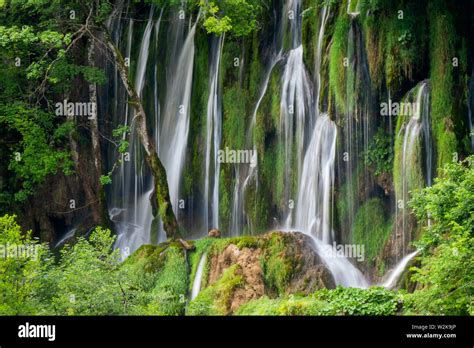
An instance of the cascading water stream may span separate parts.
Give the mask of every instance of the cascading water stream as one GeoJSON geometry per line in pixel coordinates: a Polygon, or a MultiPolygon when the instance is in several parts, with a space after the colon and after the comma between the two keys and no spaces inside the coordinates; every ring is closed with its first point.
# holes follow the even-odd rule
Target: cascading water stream
{"type": "Polygon", "coordinates": [[[359,1],[357,0],[349,0],[347,6],[347,14],[349,14],[352,18],[356,17],[360,14],[359,7],[359,1]]]}
{"type": "Polygon", "coordinates": [[[431,134],[429,103],[429,87],[426,82],[422,82],[417,88],[415,107],[410,119],[405,127],[403,135],[401,185],[401,192],[397,192],[397,201],[402,203],[401,209],[397,213],[402,215],[402,239],[403,253],[404,255],[411,241],[411,229],[408,223],[409,213],[408,202],[410,198],[410,191],[415,188],[413,183],[418,172],[423,172],[421,165],[416,166],[414,161],[421,158],[425,159],[425,168],[424,183],[418,183],[419,186],[431,185],[432,177],[432,157],[431,134]],[[425,153],[421,155],[421,147],[420,136],[423,135],[425,146],[424,145],[425,153]]]}
{"type": "Polygon", "coordinates": [[[219,86],[219,76],[221,55],[224,41],[224,36],[213,37],[211,45],[211,52],[212,61],[210,66],[209,87],[209,95],[207,107],[205,165],[204,203],[205,213],[205,226],[208,230],[212,228],[219,228],[219,184],[220,164],[218,160],[218,152],[221,146],[222,120],[221,93],[219,86]],[[211,164],[211,158],[213,159],[211,164]]]}
{"type": "MultiPolygon", "coordinates": [[[[189,128],[189,113],[194,55],[194,37],[197,21],[191,26],[185,40],[181,39],[185,20],[179,20],[171,27],[168,37],[172,51],[178,54],[178,60],[171,60],[172,64],[168,68],[168,88],[164,89],[166,93],[164,112],[162,116],[159,99],[157,77],[158,63],[155,59],[153,72],[154,80],[149,83],[153,86],[153,113],[147,108],[147,115],[152,116],[155,128],[154,133],[157,149],[167,172],[171,198],[175,214],[178,215],[177,210],[178,197],[189,128]]],[[[144,159],[143,149],[134,131],[134,124],[127,105],[125,105],[125,124],[131,126],[129,153],[130,161],[125,160],[116,174],[120,177],[112,181],[121,183],[119,190],[114,186],[110,216],[115,223],[118,235],[116,247],[122,250],[124,258],[143,244],[162,240],[162,224],[161,219],[157,219],[156,231],[151,231],[153,217],[150,196],[153,191],[153,181],[144,159]]],[[[136,68],[134,83],[138,95],[142,97],[145,84],[151,41],[157,48],[163,8],[157,20],[153,21],[155,7],[151,6],[150,13],[142,38],[136,68]],[[155,33],[153,40],[152,33],[154,27],[155,33]]],[[[129,25],[126,57],[130,57],[133,34],[133,20],[129,25]]]]}
{"type": "Polygon", "coordinates": [[[185,40],[170,82],[167,88],[166,99],[160,131],[160,139],[158,148],[159,156],[166,170],[167,174],[171,202],[175,214],[179,221],[179,212],[178,205],[183,166],[185,160],[189,129],[191,92],[194,62],[194,38],[199,17],[190,30],[185,40]]]}
{"type": "Polygon", "coordinates": [[[301,10],[301,0],[291,0],[288,5],[290,27],[291,43],[291,49],[287,55],[286,63],[282,78],[282,92],[280,104],[280,120],[279,131],[284,150],[284,200],[286,208],[283,212],[283,218],[285,222],[285,227],[288,228],[292,225],[293,211],[288,203],[292,198],[293,191],[292,179],[295,175],[297,177],[301,172],[302,160],[304,152],[305,136],[305,129],[313,127],[313,120],[310,115],[312,98],[312,88],[303,60],[303,48],[301,38],[302,23],[301,10]]]}
{"type": "Polygon", "coordinates": [[[72,228],[72,229],[66,232],[62,237],[54,246],[54,248],[57,248],[63,245],[70,239],[75,236],[76,228],[72,228]]]}
{"type": "MultiPolygon", "coordinates": [[[[324,7],[321,13],[321,22],[318,40],[315,65],[317,69],[315,85],[317,95],[314,107],[316,118],[306,151],[303,150],[305,135],[303,131],[306,122],[312,125],[311,115],[306,115],[307,105],[311,104],[310,84],[302,61],[302,46],[298,46],[290,52],[284,76],[282,106],[283,121],[288,127],[287,132],[291,126],[291,114],[285,112],[288,106],[296,104],[299,111],[296,118],[297,151],[304,158],[298,158],[298,170],[299,176],[295,221],[292,225],[290,213],[286,222],[287,226],[294,225],[295,229],[303,232],[312,237],[315,250],[329,269],[337,285],[356,287],[367,287],[368,283],[360,271],[345,258],[326,254],[329,246],[334,240],[334,234],[331,227],[331,220],[332,198],[334,186],[334,173],[337,131],[336,126],[330,119],[327,114],[321,114],[319,110],[320,78],[320,71],[322,48],[325,27],[329,13],[329,8],[324,7]]],[[[293,142],[288,137],[285,142],[293,142]]],[[[285,148],[285,158],[288,153],[285,148]]],[[[285,136],[291,134],[285,132],[285,136]]]]}
{"type": "Polygon", "coordinates": [[[333,234],[330,230],[331,223],[330,218],[330,212],[332,192],[334,183],[334,173],[335,151],[337,130],[335,125],[326,114],[322,114],[316,121],[311,141],[307,149],[300,178],[296,210],[295,228],[315,237],[327,244],[331,243],[334,239],[333,234]]]}
{"type": "Polygon", "coordinates": [[[382,284],[382,286],[388,289],[392,289],[396,286],[398,281],[400,277],[403,273],[405,269],[408,264],[419,252],[418,250],[409,254],[402,258],[392,271],[391,270],[388,277],[382,284]]]}
{"type": "Polygon", "coordinates": [[[207,255],[204,253],[201,257],[199,262],[198,265],[193,283],[191,295],[191,300],[195,299],[199,293],[201,289],[202,278],[207,255]]]}
{"type": "MultiPolygon", "coordinates": [[[[150,228],[152,216],[150,206],[149,197],[152,191],[152,187],[150,179],[147,175],[144,162],[143,151],[134,130],[135,124],[129,124],[128,109],[127,107],[125,123],[131,126],[130,142],[129,150],[131,161],[124,161],[120,173],[121,177],[120,180],[123,184],[122,197],[132,196],[132,202],[123,202],[121,209],[113,208],[110,212],[111,220],[116,222],[118,233],[118,237],[115,246],[121,250],[123,257],[143,244],[150,242],[150,228]]],[[[154,7],[152,5],[146,27],[141,42],[134,83],[139,97],[141,97],[143,89],[147,64],[148,60],[151,35],[153,24],[154,7]]],[[[131,48],[132,29],[132,23],[129,30],[129,45],[131,48]]]]}

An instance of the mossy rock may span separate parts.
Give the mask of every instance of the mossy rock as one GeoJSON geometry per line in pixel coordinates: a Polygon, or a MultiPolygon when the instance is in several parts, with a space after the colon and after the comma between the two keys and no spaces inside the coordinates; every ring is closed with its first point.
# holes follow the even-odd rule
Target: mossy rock
{"type": "Polygon", "coordinates": [[[230,313],[230,306],[233,294],[236,288],[242,285],[244,281],[243,276],[238,274],[238,272],[240,266],[236,264],[226,269],[219,280],[213,284],[201,291],[195,299],[188,304],[187,311],[187,315],[226,315],[230,313]]]}

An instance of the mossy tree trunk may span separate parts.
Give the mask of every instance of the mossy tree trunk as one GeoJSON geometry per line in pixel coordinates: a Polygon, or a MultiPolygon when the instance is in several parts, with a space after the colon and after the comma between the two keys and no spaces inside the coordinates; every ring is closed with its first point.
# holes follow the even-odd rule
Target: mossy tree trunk
{"type": "Polygon", "coordinates": [[[136,123],[136,130],[142,145],[145,151],[145,158],[154,178],[154,193],[151,195],[152,207],[157,205],[159,214],[163,222],[164,229],[168,238],[173,238],[177,237],[178,231],[178,224],[171,205],[166,171],[157,154],[155,145],[147,130],[146,115],[143,105],[129,77],[126,65],[122,55],[117,46],[114,44],[106,30],[104,28],[104,40],[111,53],[117,69],[129,97],[129,104],[135,109],[135,114],[133,119],[136,123]],[[156,204],[152,201],[155,200],[156,204]]]}

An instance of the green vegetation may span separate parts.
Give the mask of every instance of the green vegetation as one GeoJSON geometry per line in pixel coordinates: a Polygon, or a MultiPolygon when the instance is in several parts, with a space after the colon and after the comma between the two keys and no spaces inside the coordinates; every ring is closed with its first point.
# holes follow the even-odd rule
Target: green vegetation
{"type": "MultiPolygon", "coordinates": [[[[412,115],[399,115],[397,119],[397,123],[395,131],[396,136],[394,145],[393,180],[395,191],[398,199],[403,198],[403,179],[405,181],[407,193],[413,190],[421,188],[425,185],[424,171],[425,171],[424,165],[425,157],[422,151],[423,142],[421,133],[415,139],[411,149],[408,143],[404,159],[404,144],[408,124],[412,115]]],[[[411,103],[416,102],[416,97],[421,86],[420,84],[409,92],[401,101],[411,103]]],[[[420,108],[424,106],[420,105],[420,108]]]]}
{"type": "Polygon", "coordinates": [[[437,159],[437,167],[442,168],[445,164],[453,161],[453,156],[457,149],[457,140],[454,132],[455,104],[453,95],[454,89],[454,73],[452,61],[456,54],[455,49],[455,33],[454,20],[452,16],[445,8],[442,2],[438,1],[430,2],[429,12],[430,16],[430,61],[432,62],[430,71],[431,93],[431,114],[435,143],[436,141],[437,159]]]}
{"type": "Polygon", "coordinates": [[[358,209],[352,231],[353,243],[363,245],[365,249],[365,261],[371,264],[374,260],[374,258],[378,256],[382,250],[392,230],[392,224],[384,209],[384,206],[382,202],[379,198],[372,198],[366,202],[358,209]]]}
{"type": "Polygon", "coordinates": [[[375,175],[378,176],[384,173],[390,173],[393,167],[393,156],[394,158],[393,149],[389,136],[382,127],[378,129],[369,145],[367,152],[364,152],[363,155],[366,164],[375,168],[375,175]]]}
{"type": "Polygon", "coordinates": [[[283,234],[271,234],[265,244],[263,250],[264,252],[261,258],[261,264],[264,276],[264,281],[267,287],[280,295],[284,294],[287,286],[298,266],[298,261],[287,256],[288,249],[287,236],[283,234]]]}
{"type": "Polygon", "coordinates": [[[242,37],[251,33],[257,26],[257,16],[261,6],[259,1],[255,0],[221,0],[209,1],[200,0],[199,5],[203,14],[204,21],[203,23],[204,27],[208,33],[221,34],[229,32],[236,37],[242,37]]]}
{"type": "Polygon", "coordinates": [[[330,53],[329,66],[329,86],[335,98],[336,105],[341,112],[346,113],[346,68],[345,59],[347,59],[347,37],[350,25],[350,20],[348,16],[341,15],[338,16],[336,21],[330,53]]]}
{"type": "Polygon", "coordinates": [[[12,255],[0,258],[0,269],[3,275],[0,279],[0,315],[120,315],[124,314],[143,315],[177,315],[184,314],[188,284],[187,265],[183,250],[173,245],[164,244],[157,247],[143,246],[125,262],[121,264],[119,250],[111,249],[115,239],[107,229],[96,228],[87,239],[80,237],[74,245],[66,245],[61,251],[57,261],[45,245],[40,245],[27,234],[23,235],[13,216],[0,217],[0,244],[14,246],[28,251],[16,257],[12,255]]]}
{"type": "Polygon", "coordinates": [[[427,5],[422,1],[413,2],[405,1],[398,3],[387,0],[380,0],[374,1],[360,0],[359,3],[362,23],[366,37],[365,43],[371,79],[374,88],[381,89],[383,81],[389,91],[399,91],[407,80],[411,81],[426,68],[425,59],[427,49],[426,38],[428,27],[425,14],[427,5]]]}
{"type": "Polygon", "coordinates": [[[200,292],[198,296],[194,300],[190,302],[187,311],[187,315],[226,315],[229,311],[230,299],[235,289],[243,284],[243,277],[238,274],[240,265],[233,265],[225,270],[220,279],[200,292]]]}
{"type": "Polygon", "coordinates": [[[413,268],[414,273],[412,280],[418,283],[414,293],[407,295],[411,311],[418,314],[467,315],[473,315],[474,275],[474,157],[472,156],[463,162],[446,165],[433,186],[414,193],[410,204],[418,220],[425,225],[424,232],[420,240],[415,244],[424,251],[420,259],[420,266],[413,268]]]}
{"type": "MultiPolygon", "coordinates": [[[[0,297],[0,315],[403,315],[473,315],[474,277],[474,174],[467,120],[468,85],[471,67],[473,16],[455,1],[431,0],[351,0],[349,10],[359,12],[357,16],[348,14],[348,0],[302,0],[299,17],[290,18],[286,1],[234,0],[155,0],[123,2],[123,8],[110,1],[64,1],[0,0],[0,214],[0,297]],[[217,101],[222,112],[221,149],[257,149],[258,165],[255,177],[248,181],[242,203],[246,221],[238,238],[204,238],[182,244],[172,238],[158,245],[143,245],[124,261],[114,246],[117,231],[109,230],[107,208],[121,208],[106,202],[106,193],[125,203],[133,190],[117,191],[111,180],[129,146],[131,131],[148,128],[141,137],[151,136],[145,149],[136,143],[139,153],[152,152],[149,157],[135,156],[131,159],[144,174],[133,183],[125,178],[126,185],[150,188],[152,170],[154,175],[153,217],[150,241],[156,242],[161,215],[167,231],[178,231],[163,165],[155,152],[163,112],[171,112],[165,99],[184,87],[172,85],[174,69],[189,30],[195,21],[193,71],[190,92],[189,130],[179,197],[186,205],[179,213],[180,236],[203,236],[201,213],[210,207],[202,207],[210,63],[215,40],[221,37],[223,41],[217,101]],[[282,73],[288,61],[290,42],[302,41],[304,69],[310,82],[316,80],[315,62],[321,7],[331,5],[322,43],[319,108],[337,125],[337,143],[333,193],[329,209],[336,242],[364,244],[366,260],[361,269],[375,284],[393,265],[399,228],[394,212],[401,196],[412,198],[403,217],[404,231],[414,238],[413,246],[420,250],[411,269],[404,274],[399,292],[377,288],[320,290],[305,296],[326,281],[327,269],[312,278],[299,276],[308,269],[294,239],[282,232],[255,236],[283,223],[282,216],[298,185],[297,163],[286,163],[281,118],[282,73]],[[410,117],[378,117],[379,102],[414,102],[421,81],[428,82],[434,163],[438,177],[432,187],[425,189],[424,136],[416,137],[411,152],[403,159],[404,136],[410,117]],[[122,78],[132,90],[151,4],[154,8],[142,99],[126,98],[122,78]],[[99,106],[96,120],[57,113],[56,102],[95,100],[99,106]],[[245,265],[222,261],[222,253],[231,244],[251,255],[251,273],[245,265]],[[201,256],[207,255],[200,294],[191,302],[189,297],[201,256]],[[240,306],[249,278],[257,278],[259,298],[240,306]],[[75,227],[75,242],[58,249],[51,247],[65,231],[75,227]],[[34,252],[2,257],[7,245],[34,252]],[[250,124],[268,71],[268,83],[251,128],[250,124]],[[104,38],[112,38],[117,48],[106,51],[104,38]],[[143,104],[143,116],[133,117],[132,109],[143,104]],[[270,73],[268,64],[280,53],[281,59],[270,73]],[[182,9],[185,22],[170,21],[182,9]],[[66,205],[73,198],[77,206],[66,205]]],[[[246,166],[226,163],[219,167],[219,226],[223,236],[229,236],[236,180],[245,180],[246,166]]],[[[304,121],[305,136],[302,149],[293,146],[292,158],[307,150],[315,113],[316,89],[311,82],[311,110],[304,121]]],[[[117,222],[129,213],[121,212],[115,216],[117,222]]]]}
{"type": "Polygon", "coordinates": [[[397,314],[397,309],[401,296],[397,293],[380,288],[363,289],[339,287],[333,290],[322,289],[309,296],[304,297],[291,295],[276,299],[270,299],[266,296],[243,305],[237,310],[236,315],[337,315],[393,315],[397,314]]]}
{"type": "Polygon", "coordinates": [[[31,236],[31,232],[23,234],[20,228],[15,221],[15,216],[6,215],[0,218],[0,244],[2,253],[0,259],[0,315],[28,315],[36,313],[36,302],[32,296],[41,286],[41,278],[38,277],[42,267],[42,257],[46,250],[45,246],[37,243],[31,236]],[[16,254],[9,255],[8,245],[14,248],[16,254]],[[16,251],[20,247],[24,247],[25,252],[19,255],[16,251]]]}

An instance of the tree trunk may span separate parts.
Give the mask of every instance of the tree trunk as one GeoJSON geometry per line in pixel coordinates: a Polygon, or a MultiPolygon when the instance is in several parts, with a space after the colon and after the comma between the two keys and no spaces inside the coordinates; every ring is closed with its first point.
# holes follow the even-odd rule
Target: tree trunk
{"type": "Polygon", "coordinates": [[[143,105],[129,77],[127,68],[124,60],[122,54],[110,38],[107,32],[104,31],[104,38],[107,46],[111,52],[117,69],[129,97],[129,103],[135,110],[134,120],[136,121],[136,129],[141,143],[145,150],[145,156],[147,163],[151,170],[154,178],[154,194],[150,195],[152,200],[155,196],[160,217],[162,218],[164,229],[168,238],[175,238],[178,232],[178,225],[170,200],[166,171],[157,154],[155,145],[147,130],[146,115],[143,105]]]}

